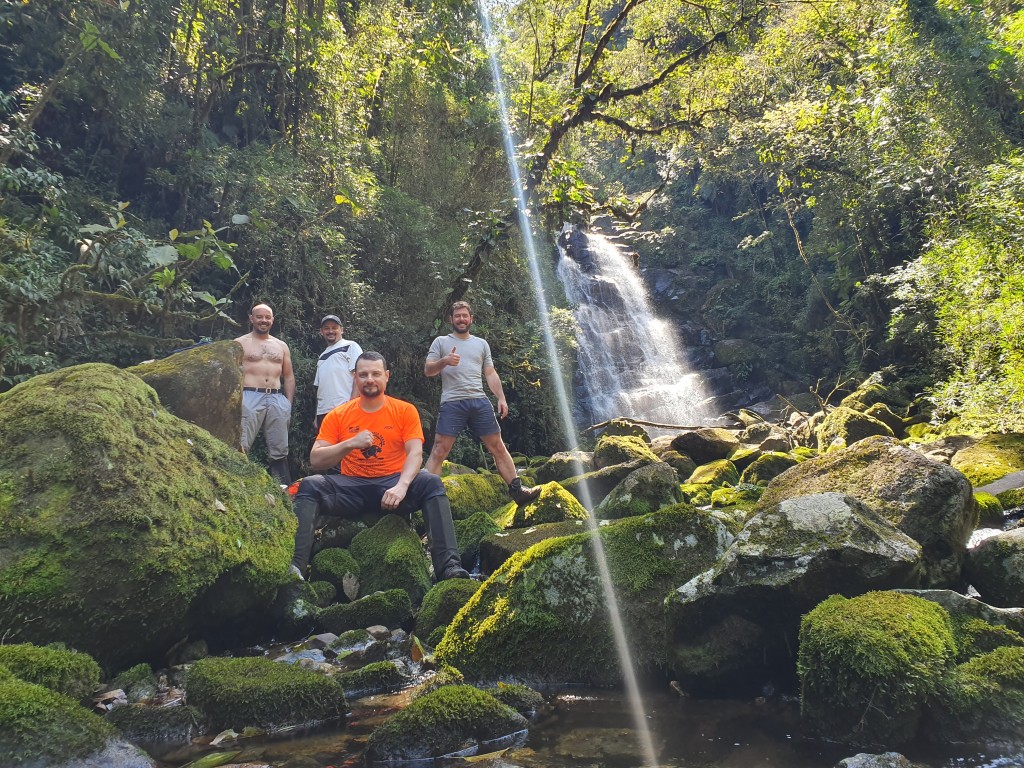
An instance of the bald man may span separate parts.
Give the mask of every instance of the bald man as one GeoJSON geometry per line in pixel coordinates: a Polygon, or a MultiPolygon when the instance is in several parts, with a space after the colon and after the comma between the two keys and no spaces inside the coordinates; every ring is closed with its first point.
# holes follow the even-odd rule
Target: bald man
{"type": "Polygon", "coordinates": [[[269,334],[275,318],[272,309],[268,304],[256,304],[249,312],[250,333],[235,339],[243,347],[243,364],[242,448],[247,454],[262,428],[269,458],[269,472],[282,485],[290,485],[291,479],[288,464],[288,430],[296,385],[288,345],[269,334]]]}

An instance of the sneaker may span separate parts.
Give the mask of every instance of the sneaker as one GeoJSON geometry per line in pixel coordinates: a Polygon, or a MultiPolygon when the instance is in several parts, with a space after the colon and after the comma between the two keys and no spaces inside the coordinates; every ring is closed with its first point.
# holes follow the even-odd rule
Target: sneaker
{"type": "Polygon", "coordinates": [[[524,488],[520,479],[516,478],[508,487],[509,496],[519,505],[527,504],[535,500],[541,494],[541,487],[537,486],[529,488],[524,488]]]}

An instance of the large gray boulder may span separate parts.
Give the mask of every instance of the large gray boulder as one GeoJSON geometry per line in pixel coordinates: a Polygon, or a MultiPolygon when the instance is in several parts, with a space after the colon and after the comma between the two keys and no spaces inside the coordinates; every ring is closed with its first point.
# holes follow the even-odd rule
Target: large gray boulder
{"type": "Polygon", "coordinates": [[[673,439],[671,445],[674,450],[691,457],[698,466],[713,461],[728,458],[733,451],[740,447],[739,437],[733,432],[722,428],[704,428],[682,433],[673,439]]]}
{"type": "Polygon", "coordinates": [[[938,588],[957,586],[966,552],[966,543],[978,520],[971,485],[962,473],[946,465],[931,460],[903,446],[892,438],[870,437],[851,446],[799,464],[770,481],[757,509],[767,509],[784,500],[817,493],[834,492],[846,494],[868,504],[888,521],[921,545],[925,569],[923,586],[938,588]]]}
{"type": "Polygon", "coordinates": [[[968,552],[965,575],[970,584],[975,587],[985,602],[1004,608],[1024,607],[1024,528],[1016,528],[989,537],[968,552]]]}
{"type": "Polygon", "coordinates": [[[674,635],[670,666],[685,683],[704,691],[743,681],[758,680],[758,673],[771,674],[779,667],[791,668],[801,616],[831,594],[856,595],[870,590],[918,586],[922,574],[921,547],[865,504],[840,493],[822,493],[779,502],[751,518],[725,554],[715,565],[679,587],[668,599],[674,635]]]}
{"type": "Polygon", "coordinates": [[[640,468],[631,473],[608,494],[594,510],[594,516],[599,519],[615,519],[646,514],[682,501],[678,476],[675,469],[666,463],[660,461],[640,468]]]}
{"type": "Polygon", "coordinates": [[[243,390],[242,363],[243,351],[241,345],[234,341],[221,341],[186,349],[162,359],[141,364],[126,370],[141,378],[157,392],[161,403],[171,413],[204,429],[234,448],[240,448],[242,395],[243,390]]]}

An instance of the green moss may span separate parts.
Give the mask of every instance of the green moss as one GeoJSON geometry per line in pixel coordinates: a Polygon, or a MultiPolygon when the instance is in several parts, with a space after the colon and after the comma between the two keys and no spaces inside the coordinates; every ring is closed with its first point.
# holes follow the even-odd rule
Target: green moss
{"type": "Polygon", "coordinates": [[[153,391],[138,378],[106,364],[88,364],[38,376],[0,395],[0,484],[16,499],[0,511],[0,549],[9,552],[0,566],[0,633],[9,640],[45,643],[60,639],[88,652],[105,665],[116,668],[161,654],[197,624],[231,626],[268,605],[286,577],[296,522],[276,483],[259,467],[205,431],[166,412],[153,391]]]}
{"type": "Polygon", "coordinates": [[[958,649],[957,660],[963,662],[973,657],[1004,646],[1024,646],[1024,638],[1017,632],[1007,627],[990,624],[982,620],[965,615],[953,616],[953,626],[956,645],[958,649]]]}
{"type": "Polygon", "coordinates": [[[731,452],[728,458],[733,464],[739,472],[742,472],[748,467],[756,461],[763,453],[757,448],[754,448],[741,446],[741,447],[731,452]]]}
{"type": "Polygon", "coordinates": [[[893,433],[890,427],[877,419],[847,407],[841,406],[828,414],[816,430],[816,436],[819,448],[825,450],[848,446],[864,438],[878,435],[892,437],[893,433]]]}
{"type": "Polygon", "coordinates": [[[680,485],[680,492],[684,502],[688,503],[694,506],[705,506],[711,503],[711,496],[716,487],[708,483],[685,483],[680,485]]]}
{"type": "Polygon", "coordinates": [[[423,601],[416,621],[415,634],[427,639],[436,628],[448,625],[459,611],[477,591],[479,584],[475,581],[467,579],[451,579],[437,584],[428,592],[423,601]]]}
{"type": "Polygon", "coordinates": [[[739,507],[747,510],[752,509],[763,492],[763,488],[755,485],[743,484],[733,488],[718,488],[711,493],[711,504],[713,508],[739,507]]]}
{"type": "Polygon", "coordinates": [[[540,693],[522,684],[509,684],[499,681],[496,687],[487,689],[487,692],[503,703],[515,710],[525,717],[532,717],[536,710],[544,704],[544,698],[540,693]]]}
{"type": "Polygon", "coordinates": [[[414,605],[418,605],[431,586],[427,561],[420,538],[404,519],[396,515],[387,515],[371,528],[358,534],[348,548],[360,568],[360,592],[364,594],[392,589],[401,589],[405,591],[414,605]]]}
{"type": "Polygon", "coordinates": [[[558,482],[564,488],[586,507],[592,508],[599,504],[611,491],[617,485],[635,470],[652,462],[645,459],[641,459],[634,461],[603,468],[558,482]]]}
{"type": "MultiPolygon", "coordinates": [[[[1013,489],[1008,489],[999,493],[996,498],[1001,507],[1000,511],[1007,509],[1012,509],[1017,507],[1024,506],[1024,488],[1015,488],[1013,489]]],[[[1002,517],[1000,513],[999,522],[1002,523],[1002,517]]]]}
{"type": "Polygon", "coordinates": [[[142,663],[134,666],[122,672],[113,679],[108,686],[112,689],[122,689],[130,702],[136,702],[150,698],[156,694],[157,680],[149,664],[142,663]]]}
{"type": "Polygon", "coordinates": [[[891,746],[911,740],[917,732],[926,699],[935,691],[947,666],[955,654],[955,644],[949,614],[939,605],[917,597],[895,592],[874,592],[851,599],[833,595],[802,618],[797,669],[801,680],[802,716],[825,738],[863,746],[891,746]]]}
{"type": "Polygon", "coordinates": [[[312,561],[312,578],[330,582],[339,591],[343,591],[344,580],[346,576],[352,575],[358,578],[360,574],[360,567],[353,555],[346,549],[332,547],[318,552],[312,561]]]}
{"type": "Polygon", "coordinates": [[[452,515],[455,520],[465,519],[478,512],[490,513],[508,501],[507,486],[498,474],[470,474],[445,477],[443,480],[452,509],[452,515]]]}
{"type": "Polygon", "coordinates": [[[631,436],[618,436],[605,434],[599,439],[594,451],[594,462],[596,467],[603,468],[639,460],[646,462],[653,462],[658,460],[657,456],[652,452],[648,444],[649,440],[645,442],[642,438],[631,436]]]}
{"type": "Polygon", "coordinates": [[[334,584],[329,581],[308,581],[302,583],[300,591],[300,596],[306,601],[320,608],[329,606],[334,600],[338,593],[337,589],[334,584]]]}
{"type": "Polygon", "coordinates": [[[595,518],[605,520],[639,516],[682,502],[682,497],[679,488],[678,477],[674,469],[660,461],[642,466],[624,479],[594,510],[595,518]]]}
{"type": "Polygon", "coordinates": [[[536,499],[528,504],[517,507],[513,515],[512,527],[523,528],[535,525],[573,520],[585,520],[588,516],[587,511],[580,502],[560,485],[556,483],[549,483],[541,487],[541,492],[536,499]]]}
{"type": "Polygon", "coordinates": [[[697,467],[689,479],[687,485],[704,484],[717,488],[727,485],[732,486],[739,482],[739,474],[734,464],[726,459],[720,459],[697,467]]]}
{"type": "Polygon", "coordinates": [[[660,454],[661,460],[675,469],[679,482],[685,482],[692,474],[696,468],[696,464],[690,457],[670,449],[660,454]]]}
{"type": "Polygon", "coordinates": [[[525,551],[542,540],[581,533],[587,529],[586,521],[577,519],[560,523],[552,523],[537,525],[522,529],[510,529],[490,535],[481,541],[481,570],[485,573],[490,573],[496,570],[515,553],[525,551]]]}
{"type": "Polygon", "coordinates": [[[1019,740],[1024,734],[1024,646],[998,648],[976,657],[957,667],[944,678],[931,711],[938,727],[933,728],[935,737],[951,741],[974,740],[1019,740]]]}
{"type": "Polygon", "coordinates": [[[579,451],[555,453],[536,470],[536,476],[538,484],[555,481],[561,481],[571,477],[576,477],[584,474],[594,469],[593,454],[589,452],[579,451]]]}
{"type": "Polygon", "coordinates": [[[920,443],[927,443],[941,437],[941,432],[933,425],[929,423],[915,423],[907,426],[905,432],[908,440],[920,443]]]}
{"type": "Polygon", "coordinates": [[[87,699],[99,686],[101,670],[99,666],[89,655],[58,647],[41,647],[28,644],[0,645],[0,663],[21,680],[42,686],[80,701],[87,699]]]}
{"type": "Polygon", "coordinates": [[[371,662],[358,670],[337,675],[335,679],[344,690],[346,695],[353,698],[397,690],[407,683],[408,679],[399,667],[392,661],[371,662]]]}
{"type": "Polygon", "coordinates": [[[478,512],[464,520],[455,521],[455,528],[461,560],[468,567],[478,559],[480,541],[485,537],[502,529],[488,513],[478,512]]]}
{"type": "Polygon", "coordinates": [[[766,485],[773,479],[787,469],[797,464],[799,460],[787,454],[773,452],[763,454],[743,471],[740,478],[740,482],[761,485],[766,485]]]}
{"type": "Polygon", "coordinates": [[[0,679],[0,752],[6,765],[15,765],[31,761],[44,761],[58,763],[75,758],[81,758],[102,749],[115,732],[113,727],[69,697],[46,688],[14,678],[0,679]]]}
{"type": "Polygon", "coordinates": [[[416,690],[415,695],[415,699],[424,696],[444,686],[461,685],[465,683],[464,675],[457,669],[449,665],[443,665],[437,670],[436,674],[416,690]]]}
{"type": "Polygon", "coordinates": [[[813,448],[806,446],[797,446],[792,449],[789,455],[793,456],[798,462],[816,458],[820,452],[813,448]]]}
{"type": "Polygon", "coordinates": [[[230,728],[240,731],[246,727],[257,727],[270,730],[292,725],[333,720],[342,717],[348,709],[343,689],[335,680],[307,669],[262,658],[211,658],[197,661],[189,670],[185,685],[188,702],[202,712],[213,729],[220,730],[230,728]]]}
{"type": "Polygon", "coordinates": [[[443,756],[464,748],[467,741],[486,742],[523,730],[528,726],[525,718],[487,693],[466,685],[445,686],[417,699],[373,732],[368,742],[367,755],[372,760],[409,760],[443,756]]]}
{"type": "Polygon", "coordinates": [[[408,593],[399,589],[393,589],[369,595],[347,604],[337,604],[321,610],[317,615],[317,624],[324,630],[340,635],[348,630],[363,629],[370,626],[380,625],[397,628],[412,618],[413,612],[408,593]]]}
{"type": "Polygon", "coordinates": [[[985,436],[973,446],[959,451],[952,458],[951,465],[965,474],[975,487],[984,486],[1013,472],[1024,470],[1024,435],[1016,434],[993,434],[985,436]]]}
{"type": "Polygon", "coordinates": [[[157,743],[189,743],[202,721],[201,713],[195,708],[190,706],[179,706],[167,707],[138,705],[118,706],[107,715],[107,721],[116,727],[126,739],[134,743],[152,744],[157,743]]]}
{"type": "Polygon", "coordinates": [[[619,436],[637,438],[649,446],[651,443],[651,438],[644,427],[627,419],[616,418],[609,421],[605,426],[602,436],[613,437],[619,436]]]}
{"type": "MultiPolygon", "coordinates": [[[[471,679],[497,679],[513,676],[524,679],[576,681],[599,684],[618,683],[618,663],[607,615],[606,600],[593,560],[593,532],[541,541],[523,552],[512,555],[481,587],[458,614],[435,651],[438,661],[456,666],[471,679]]],[[[625,625],[645,628],[632,637],[634,659],[640,669],[656,667],[665,657],[667,630],[663,604],[665,593],[712,565],[731,539],[721,524],[710,516],[680,504],[640,518],[629,518],[599,529],[625,625]]]]}
{"type": "Polygon", "coordinates": [[[426,643],[429,647],[434,648],[441,642],[447,630],[448,625],[443,625],[435,628],[426,638],[426,643]]]}
{"type": "Polygon", "coordinates": [[[974,498],[978,511],[979,523],[982,525],[1001,525],[1002,521],[1003,505],[1000,499],[988,493],[980,492],[974,492],[974,498]]]}

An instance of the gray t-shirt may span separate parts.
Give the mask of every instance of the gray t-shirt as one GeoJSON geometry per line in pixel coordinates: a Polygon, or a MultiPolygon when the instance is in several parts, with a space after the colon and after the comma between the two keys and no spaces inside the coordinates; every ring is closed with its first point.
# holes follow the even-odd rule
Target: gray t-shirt
{"type": "Polygon", "coordinates": [[[491,352],[488,344],[484,339],[471,335],[466,339],[461,339],[450,333],[449,335],[435,338],[428,351],[427,361],[436,361],[447,355],[454,347],[461,358],[459,366],[445,366],[440,373],[442,384],[441,403],[457,400],[486,397],[483,385],[483,372],[486,368],[493,367],[491,352]]]}

